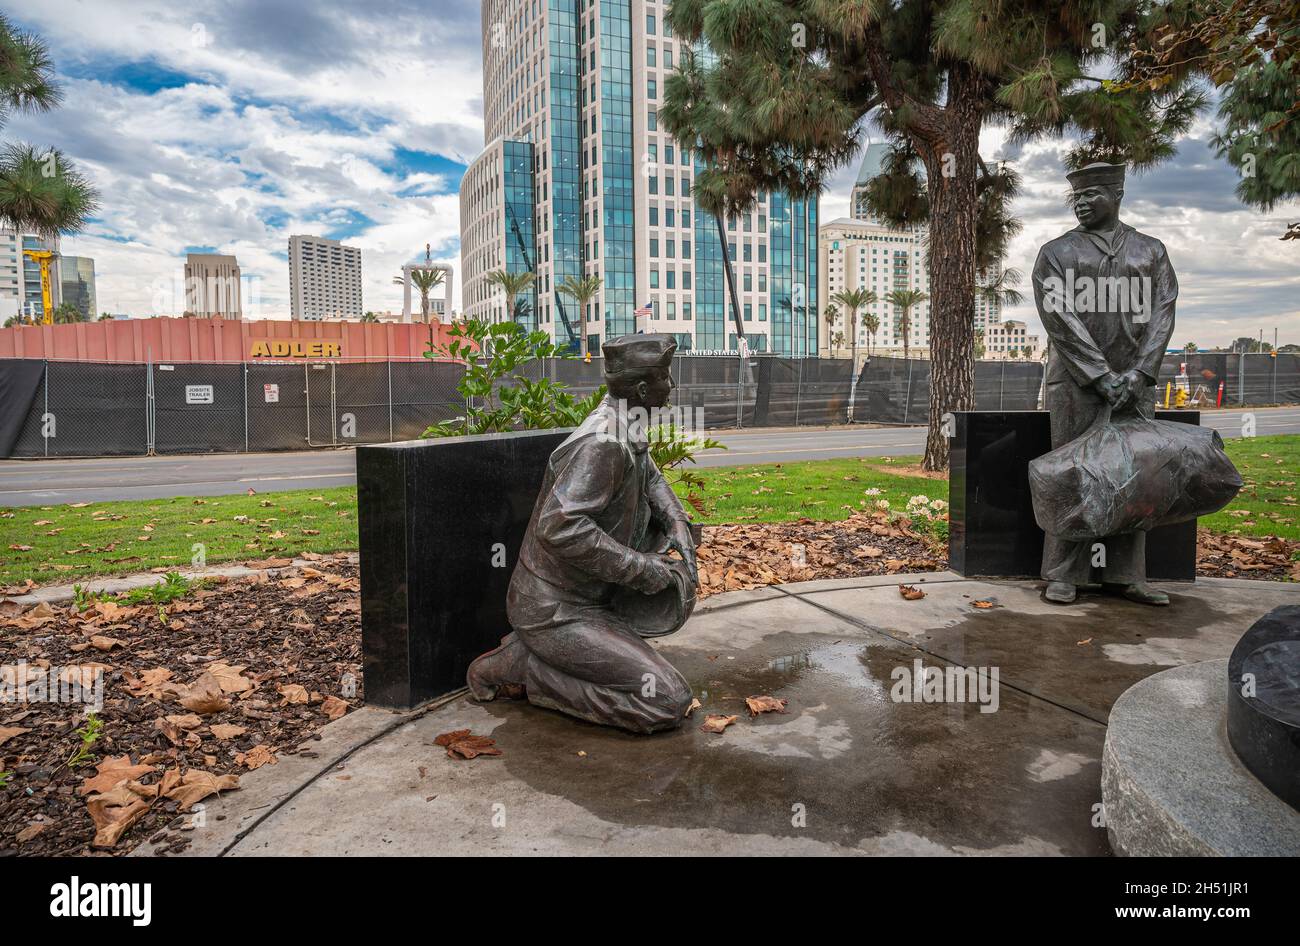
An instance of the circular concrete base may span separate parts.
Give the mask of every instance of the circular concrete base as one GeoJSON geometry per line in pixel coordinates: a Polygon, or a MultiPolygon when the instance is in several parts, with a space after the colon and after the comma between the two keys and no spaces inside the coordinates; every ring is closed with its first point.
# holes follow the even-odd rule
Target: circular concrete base
{"type": "Polygon", "coordinates": [[[1300,814],[1274,795],[1242,765],[1228,743],[1225,728],[1226,711],[1227,659],[1192,664],[1156,673],[1126,690],[1111,709],[1102,758],[1102,795],[1110,843],[1116,854],[1135,856],[1300,856],[1300,814]]]}

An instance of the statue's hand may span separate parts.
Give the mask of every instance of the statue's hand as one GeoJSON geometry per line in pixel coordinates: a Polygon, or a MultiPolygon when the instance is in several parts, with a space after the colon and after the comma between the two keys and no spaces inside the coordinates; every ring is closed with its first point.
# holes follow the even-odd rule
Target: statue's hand
{"type": "Polygon", "coordinates": [[[1113,411],[1118,412],[1129,410],[1137,404],[1146,386],[1146,379],[1139,371],[1131,369],[1119,376],[1119,382],[1118,391],[1120,395],[1119,401],[1113,405],[1113,411]]]}
{"type": "Polygon", "coordinates": [[[1093,382],[1093,386],[1102,397],[1111,405],[1112,409],[1119,409],[1118,404],[1123,394],[1123,382],[1120,375],[1113,372],[1108,373],[1098,378],[1093,382]]]}
{"type": "Polygon", "coordinates": [[[693,583],[698,587],[699,579],[695,546],[689,523],[682,520],[674,520],[669,532],[668,547],[678,552],[686,564],[693,583]]]}
{"type": "Polygon", "coordinates": [[[673,560],[666,555],[654,554],[647,554],[646,559],[646,567],[636,584],[636,589],[644,594],[655,594],[667,587],[673,580],[672,571],[670,564],[673,560]]]}

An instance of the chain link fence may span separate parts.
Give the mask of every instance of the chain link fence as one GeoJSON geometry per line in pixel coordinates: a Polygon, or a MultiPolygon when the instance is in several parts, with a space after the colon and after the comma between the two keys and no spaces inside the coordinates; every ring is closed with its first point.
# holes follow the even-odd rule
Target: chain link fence
{"type": "MultiPolygon", "coordinates": [[[[361,362],[114,364],[0,359],[0,457],[71,457],[295,450],[408,440],[419,437],[429,424],[462,416],[465,405],[456,387],[464,368],[456,363],[426,360],[361,362]]],[[[743,365],[737,357],[679,355],[673,361],[674,403],[691,427],[708,429],[865,423],[924,424],[928,415],[930,361],[879,356],[868,359],[854,386],[849,359],[751,356],[743,365]]],[[[1300,354],[1165,356],[1157,394],[1183,383],[1194,406],[1300,402],[1300,354]]],[[[975,364],[976,410],[1034,410],[1038,405],[1044,370],[1042,362],[982,361],[975,364]]],[[[603,383],[603,359],[548,359],[525,364],[517,374],[562,382],[575,396],[587,395],[603,383]]]]}
{"type": "MultiPolygon", "coordinates": [[[[877,356],[867,362],[859,376],[855,390],[853,417],[855,421],[897,424],[926,424],[929,409],[931,361],[877,356]]],[[[1038,406],[1045,366],[1042,362],[976,361],[974,376],[975,411],[1035,410],[1038,406]]]]}

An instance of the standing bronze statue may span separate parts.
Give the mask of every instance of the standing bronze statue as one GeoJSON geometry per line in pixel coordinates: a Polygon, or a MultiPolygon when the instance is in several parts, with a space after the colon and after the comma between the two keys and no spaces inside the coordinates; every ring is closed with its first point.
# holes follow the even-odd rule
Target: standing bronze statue
{"type": "Polygon", "coordinates": [[[603,345],[608,394],[575,432],[552,454],[509,587],[506,612],[513,629],[497,648],[477,658],[468,669],[467,682],[473,696],[482,702],[510,695],[596,723],[647,733],[680,726],[691,703],[692,693],[684,677],[644,639],[677,630],[693,608],[698,577],[693,539],[687,514],[649,455],[646,430],[649,411],[666,406],[674,383],[669,369],[677,343],[667,335],[622,336],[603,345]]]}
{"type": "MultiPolygon", "coordinates": [[[[1098,422],[1129,414],[1154,417],[1155,383],[1173,328],[1178,284],[1163,243],[1119,221],[1118,212],[1124,192],[1125,166],[1095,163],[1069,173],[1072,208],[1080,225],[1041,247],[1032,277],[1036,305],[1052,346],[1046,382],[1046,406],[1050,412],[1053,448],[1058,448],[1080,437],[1098,422]]],[[[1088,538],[1066,537],[1047,530],[1041,574],[1047,582],[1046,599],[1058,603],[1073,603],[1079,585],[1089,583],[1094,567],[1100,571],[1103,587],[1145,604],[1167,605],[1168,596],[1146,585],[1144,530],[1088,538]]]]}

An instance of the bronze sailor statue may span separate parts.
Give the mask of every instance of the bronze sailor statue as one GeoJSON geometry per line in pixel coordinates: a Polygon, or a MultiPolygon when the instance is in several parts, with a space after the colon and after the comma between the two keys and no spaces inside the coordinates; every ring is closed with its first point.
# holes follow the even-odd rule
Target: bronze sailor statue
{"type": "Polygon", "coordinates": [[[645,733],[679,727],[693,699],[684,677],[644,639],[679,629],[693,609],[698,578],[688,515],[650,457],[647,438],[651,412],[666,405],[674,384],[670,370],[676,343],[670,336],[639,334],[612,340],[603,345],[608,395],[551,457],[509,588],[506,611],[513,630],[498,647],[474,660],[466,678],[473,697],[482,701],[510,695],[593,722],[645,733]]]}
{"type": "Polygon", "coordinates": [[[1124,191],[1125,166],[1095,162],[1070,173],[1071,206],[1080,225],[1041,247],[1032,275],[1035,304],[1052,345],[1046,380],[1046,406],[1050,413],[1053,451],[1029,465],[1035,517],[1046,534],[1042,563],[1048,601],[1065,604],[1075,601],[1078,587],[1099,578],[1104,589],[1144,604],[1168,605],[1168,595],[1147,585],[1145,550],[1148,529],[1207,514],[1227,504],[1242,485],[1215,431],[1184,424],[1154,420],[1155,390],[1161,363],[1173,331],[1178,284],[1163,243],[1120,221],[1118,214],[1124,191]]]}

